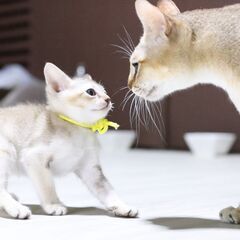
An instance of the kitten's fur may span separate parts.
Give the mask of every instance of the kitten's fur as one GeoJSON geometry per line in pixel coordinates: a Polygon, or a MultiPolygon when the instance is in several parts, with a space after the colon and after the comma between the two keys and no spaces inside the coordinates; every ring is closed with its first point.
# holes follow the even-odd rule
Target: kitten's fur
{"type": "MultiPolygon", "coordinates": [[[[130,58],[130,65],[129,86],[134,93],[147,100],[152,101],[157,101],[176,91],[188,88],[200,83],[208,83],[213,84],[225,90],[240,113],[240,28],[239,24],[240,20],[240,4],[215,9],[197,10],[181,13],[175,4],[170,0],[163,0],[159,1],[158,5],[154,6],[146,0],[136,0],[136,11],[139,18],[143,25],[144,33],[130,58]]],[[[220,214],[221,218],[226,222],[240,223],[240,208],[226,208],[220,214]]]]}
{"type": "Polygon", "coordinates": [[[22,219],[29,218],[31,214],[30,209],[17,201],[7,192],[7,180],[10,175],[22,171],[30,177],[36,189],[40,199],[42,207],[47,214],[56,215],[61,215],[66,214],[67,210],[65,206],[61,203],[56,193],[53,180],[53,174],[61,175],[73,172],[86,184],[89,189],[100,201],[108,210],[119,216],[134,217],[137,215],[137,211],[132,209],[120,200],[103,174],[98,158],[99,148],[95,133],[90,130],[73,125],[58,118],[57,114],[62,114],[77,121],[91,124],[106,116],[112,106],[110,99],[107,95],[103,87],[92,80],[90,76],[86,75],[81,78],[71,79],[53,64],[47,63],[44,70],[47,85],[46,89],[48,105],[21,105],[14,107],[0,109],[0,207],[4,209],[11,217],[22,219]],[[96,96],[91,96],[85,91],[88,89],[95,89],[96,96]]]}

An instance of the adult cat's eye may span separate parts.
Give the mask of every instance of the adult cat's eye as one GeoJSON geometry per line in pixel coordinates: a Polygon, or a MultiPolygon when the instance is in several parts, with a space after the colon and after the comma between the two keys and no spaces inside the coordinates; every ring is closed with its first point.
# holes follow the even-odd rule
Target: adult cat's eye
{"type": "Polygon", "coordinates": [[[96,94],[95,90],[91,88],[87,90],[86,89],[86,93],[91,96],[95,96],[96,94]]]}
{"type": "Polygon", "coordinates": [[[139,63],[138,62],[134,62],[133,64],[132,62],[132,65],[135,69],[134,77],[136,77],[138,71],[139,65],[139,63]]]}
{"type": "Polygon", "coordinates": [[[132,65],[135,69],[136,71],[138,69],[139,63],[137,62],[133,63],[132,64],[132,65]]]}

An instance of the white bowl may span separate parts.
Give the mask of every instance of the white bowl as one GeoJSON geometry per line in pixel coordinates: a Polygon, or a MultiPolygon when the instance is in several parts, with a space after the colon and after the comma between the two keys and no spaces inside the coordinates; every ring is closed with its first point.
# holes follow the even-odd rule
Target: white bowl
{"type": "Polygon", "coordinates": [[[100,144],[103,151],[112,152],[120,151],[121,152],[126,151],[130,149],[135,139],[136,135],[134,131],[132,130],[111,130],[106,133],[102,135],[99,135],[98,139],[99,139],[100,144]]]}
{"type": "Polygon", "coordinates": [[[213,157],[219,155],[223,155],[228,153],[236,140],[236,134],[230,133],[221,133],[195,132],[191,132],[193,133],[188,133],[184,134],[184,139],[189,148],[194,155],[201,157],[213,157]]]}

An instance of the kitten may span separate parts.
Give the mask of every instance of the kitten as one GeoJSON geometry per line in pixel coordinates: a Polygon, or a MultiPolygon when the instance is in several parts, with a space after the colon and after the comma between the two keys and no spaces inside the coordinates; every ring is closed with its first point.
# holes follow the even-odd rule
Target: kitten
{"type": "Polygon", "coordinates": [[[53,175],[64,175],[73,172],[86,184],[89,189],[109,211],[113,213],[117,216],[132,217],[136,217],[138,212],[124,204],[115,193],[112,187],[102,172],[99,160],[99,146],[96,138],[96,134],[89,129],[79,127],[61,119],[57,116],[60,114],[79,122],[89,124],[93,124],[107,115],[112,106],[110,99],[102,86],[93,81],[89,75],[85,75],[81,78],[77,78],[71,79],[63,72],[53,64],[47,63],[44,69],[46,84],[47,105],[21,105],[9,108],[4,108],[0,109],[0,154],[1,158],[0,165],[0,207],[6,211],[10,216],[20,219],[25,219],[30,217],[31,213],[30,209],[17,201],[11,196],[7,190],[7,180],[9,176],[21,170],[28,175],[33,182],[39,196],[42,207],[47,214],[54,215],[63,215],[67,213],[67,209],[60,201],[56,193],[53,180],[53,175]]]}
{"type": "MultiPolygon", "coordinates": [[[[225,7],[216,9],[196,10],[181,13],[172,0],[163,0],[159,1],[158,6],[154,6],[145,0],[136,0],[135,6],[137,14],[143,26],[144,32],[138,44],[130,57],[130,71],[128,84],[134,93],[143,98],[150,101],[157,101],[174,92],[191,87],[200,83],[208,83],[213,84],[225,90],[240,113],[240,28],[239,24],[240,20],[240,4],[225,7]]],[[[219,215],[225,222],[240,223],[240,208],[230,208],[224,209],[219,215]]]]}

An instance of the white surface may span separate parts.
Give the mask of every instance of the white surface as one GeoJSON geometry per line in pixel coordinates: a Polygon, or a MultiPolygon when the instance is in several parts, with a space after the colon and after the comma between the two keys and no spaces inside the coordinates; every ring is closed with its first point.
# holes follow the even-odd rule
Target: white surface
{"type": "Polygon", "coordinates": [[[111,130],[102,135],[99,135],[98,138],[103,152],[114,153],[117,151],[125,152],[129,150],[133,144],[136,137],[136,134],[134,130],[117,130],[119,131],[113,130],[111,130]]]}
{"type": "MultiPolygon", "coordinates": [[[[76,209],[70,209],[74,214],[58,217],[35,214],[39,212],[39,206],[34,206],[34,214],[30,220],[16,220],[0,218],[0,239],[5,240],[21,239],[26,240],[50,239],[65,240],[121,240],[213,240],[240,240],[240,226],[225,224],[218,221],[219,210],[230,205],[236,205],[240,200],[240,188],[239,184],[240,174],[240,155],[235,155],[222,157],[208,162],[194,159],[191,154],[183,152],[167,152],[134,150],[128,153],[116,153],[111,156],[103,156],[102,162],[105,173],[123,199],[140,210],[140,219],[125,219],[108,216],[104,210],[98,209],[102,206],[89,193],[80,181],[72,176],[56,180],[58,193],[63,202],[76,209]]],[[[29,181],[25,178],[13,179],[10,183],[10,190],[18,195],[23,202],[30,204],[39,204],[36,196],[29,181]]]]}
{"type": "Polygon", "coordinates": [[[219,155],[227,154],[229,152],[236,140],[236,134],[231,133],[207,132],[191,132],[193,133],[188,133],[184,134],[184,139],[188,146],[194,155],[195,154],[196,156],[213,157],[219,155]]]}

